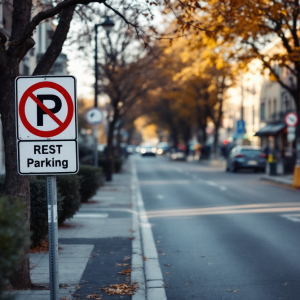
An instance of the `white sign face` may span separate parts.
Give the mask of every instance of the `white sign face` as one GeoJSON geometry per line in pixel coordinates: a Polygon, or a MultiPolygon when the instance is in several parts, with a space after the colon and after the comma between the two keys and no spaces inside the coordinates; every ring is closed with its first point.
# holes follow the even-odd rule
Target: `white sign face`
{"type": "Polygon", "coordinates": [[[295,126],[298,122],[298,117],[296,113],[292,112],[290,113],[288,113],[285,117],[285,121],[288,126],[295,126]]]}
{"type": "Polygon", "coordinates": [[[101,110],[100,109],[95,107],[96,108],[89,109],[86,113],[86,118],[89,123],[93,125],[99,124],[101,123],[103,119],[103,115],[101,110]]]}
{"type": "Polygon", "coordinates": [[[19,170],[20,174],[37,174],[37,170],[39,174],[47,174],[72,173],[76,173],[78,168],[77,159],[77,145],[76,141],[29,141],[31,142],[24,141],[20,141],[18,145],[19,159],[19,170]],[[70,149],[76,150],[71,152],[70,149]]]}
{"type": "Polygon", "coordinates": [[[31,77],[17,77],[15,82],[16,96],[16,127],[18,147],[18,172],[25,175],[36,174],[72,174],[77,173],[78,169],[77,125],[76,79],[72,76],[33,76],[31,77]]]}

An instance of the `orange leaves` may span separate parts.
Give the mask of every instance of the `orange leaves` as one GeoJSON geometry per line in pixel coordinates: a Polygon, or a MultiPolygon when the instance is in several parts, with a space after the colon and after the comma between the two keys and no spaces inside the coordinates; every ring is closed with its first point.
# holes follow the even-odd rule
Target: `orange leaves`
{"type": "Polygon", "coordinates": [[[138,289],[138,285],[137,282],[134,282],[134,283],[130,285],[125,283],[119,284],[111,284],[110,287],[106,287],[102,288],[108,295],[134,295],[136,290],[138,289]]]}

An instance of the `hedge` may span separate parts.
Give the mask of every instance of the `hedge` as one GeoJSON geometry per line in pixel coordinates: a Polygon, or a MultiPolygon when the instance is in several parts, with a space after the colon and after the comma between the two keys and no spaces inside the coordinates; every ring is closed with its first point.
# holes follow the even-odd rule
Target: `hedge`
{"type": "MultiPolygon", "coordinates": [[[[47,238],[48,231],[48,221],[47,192],[47,188],[46,177],[38,176],[30,176],[30,198],[31,202],[30,215],[31,245],[36,246],[40,242],[47,238]]],[[[58,191],[57,197],[58,207],[58,216],[59,218],[62,210],[62,206],[63,198],[58,191]]],[[[3,193],[4,187],[5,175],[0,175],[0,192],[3,193]]]]}
{"type": "Polygon", "coordinates": [[[14,203],[10,203],[7,197],[2,196],[0,199],[0,299],[4,299],[3,291],[5,287],[8,283],[9,278],[12,274],[14,270],[23,257],[24,249],[27,245],[29,238],[28,226],[24,225],[23,219],[25,207],[20,201],[14,201],[14,203]]]}
{"type": "Polygon", "coordinates": [[[60,225],[62,223],[66,220],[72,218],[75,213],[79,210],[81,204],[80,185],[80,179],[78,176],[70,175],[64,175],[62,176],[57,176],[57,188],[63,199],[62,208],[61,212],[58,218],[58,221],[60,225]]]}
{"type": "MultiPolygon", "coordinates": [[[[119,155],[114,155],[114,171],[115,173],[119,173],[122,169],[123,160],[121,156],[119,155]]],[[[106,156],[102,155],[99,155],[98,160],[98,166],[102,168],[105,174],[106,174],[107,164],[107,160],[106,156]]]]}
{"type": "MultiPolygon", "coordinates": [[[[36,245],[40,242],[46,239],[48,232],[48,215],[47,192],[47,186],[46,177],[38,176],[30,176],[30,196],[31,200],[30,223],[30,227],[32,234],[31,236],[32,246],[36,245]]],[[[61,217],[63,206],[63,197],[59,191],[57,193],[57,202],[58,218],[62,218],[61,217]]]]}
{"type": "Polygon", "coordinates": [[[103,182],[103,175],[102,168],[90,166],[88,165],[80,165],[79,171],[78,174],[80,181],[80,187],[81,201],[83,202],[87,202],[91,197],[95,195],[99,187],[102,186],[103,182]]]}

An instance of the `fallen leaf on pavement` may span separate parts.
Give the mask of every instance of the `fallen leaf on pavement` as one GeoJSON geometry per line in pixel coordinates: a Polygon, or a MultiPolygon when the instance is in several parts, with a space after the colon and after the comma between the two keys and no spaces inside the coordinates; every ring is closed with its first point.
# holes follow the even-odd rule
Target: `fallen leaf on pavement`
{"type": "Polygon", "coordinates": [[[119,264],[121,263],[117,263],[116,266],[119,267],[126,267],[131,265],[127,263],[119,264]]]}
{"type": "Polygon", "coordinates": [[[160,240],[159,240],[157,241],[156,242],[156,243],[160,243],[160,240]]]}
{"type": "Polygon", "coordinates": [[[114,252],[109,252],[109,254],[114,254],[114,252]]]}
{"type": "Polygon", "coordinates": [[[143,259],[145,261],[147,261],[147,257],[144,256],[143,259]]]}
{"type": "Polygon", "coordinates": [[[132,272],[131,271],[130,269],[126,269],[120,272],[118,272],[118,274],[123,275],[128,275],[132,272]]]}
{"type": "Polygon", "coordinates": [[[94,299],[101,300],[103,299],[99,297],[98,293],[93,293],[95,294],[89,295],[88,294],[87,299],[94,299]]]}
{"type": "Polygon", "coordinates": [[[158,250],[158,253],[162,253],[162,250],[158,250]]]}
{"type": "Polygon", "coordinates": [[[241,291],[239,290],[234,290],[233,292],[235,293],[241,291]]]}
{"type": "Polygon", "coordinates": [[[130,285],[125,283],[119,284],[111,284],[110,287],[106,287],[102,288],[108,295],[134,295],[136,290],[138,287],[138,286],[137,282],[132,282],[134,283],[130,285]]]}
{"type": "Polygon", "coordinates": [[[166,253],[162,253],[163,257],[164,256],[168,255],[166,253]]]}
{"type": "Polygon", "coordinates": [[[130,260],[131,257],[129,256],[125,256],[123,260],[123,262],[127,262],[126,261],[130,260]]]}

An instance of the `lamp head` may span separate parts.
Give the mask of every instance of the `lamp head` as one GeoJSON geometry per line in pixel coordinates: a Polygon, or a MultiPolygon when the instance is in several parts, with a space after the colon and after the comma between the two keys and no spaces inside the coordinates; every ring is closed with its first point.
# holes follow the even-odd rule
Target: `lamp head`
{"type": "Polygon", "coordinates": [[[110,33],[115,24],[109,17],[110,16],[107,16],[104,22],[99,25],[102,26],[107,33],[108,34],[110,33]]]}

